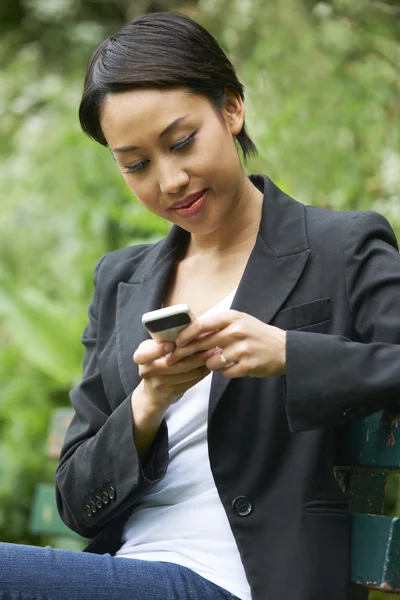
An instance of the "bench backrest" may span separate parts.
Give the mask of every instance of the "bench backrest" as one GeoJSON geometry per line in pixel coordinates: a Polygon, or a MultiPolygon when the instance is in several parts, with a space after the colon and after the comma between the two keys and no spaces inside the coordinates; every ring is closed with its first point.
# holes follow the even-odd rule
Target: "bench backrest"
{"type": "Polygon", "coordinates": [[[353,516],[352,523],[352,553],[351,578],[354,588],[351,595],[352,600],[368,600],[368,589],[375,589],[400,595],[400,517],[383,516],[387,478],[389,473],[400,473],[400,412],[396,413],[381,411],[368,417],[356,420],[344,431],[339,441],[336,474],[338,480],[348,497],[353,516]]]}

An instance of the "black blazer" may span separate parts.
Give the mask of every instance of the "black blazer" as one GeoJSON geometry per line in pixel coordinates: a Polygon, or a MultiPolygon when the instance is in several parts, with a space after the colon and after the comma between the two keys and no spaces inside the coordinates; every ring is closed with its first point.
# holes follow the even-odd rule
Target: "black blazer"
{"type": "MultiPolygon", "coordinates": [[[[279,596],[293,600],[344,600],[348,597],[350,515],[342,492],[333,474],[338,433],[350,420],[388,406],[400,396],[400,260],[395,236],[386,219],[374,212],[336,212],[300,204],[280,191],[265,175],[249,176],[264,195],[263,213],[258,236],[231,307],[287,330],[287,375],[263,379],[251,378],[225,379],[221,373],[213,373],[209,407],[208,439],[210,463],[219,493],[239,549],[254,600],[271,600],[279,596]]],[[[165,240],[156,244],[135,246],[111,252],[98,262],[94,275],[95,291],[82,341],[86,348],[82,381],[70,394],[76,413],[66,436],[56,477],[58,509],[66,525],[83,536],[93,538],[86,551],[114,554],[119,546],[122,527],[138,499],[165,474],[168,466],[168,434],[165,422],[161,424],[149,462],[142,469],[133,441],[130,396],[141,380],[131,355],[147,335],[141,324],[141,313],[160,307],[176,257],[189,234],[175,225],[165,240]]]]}

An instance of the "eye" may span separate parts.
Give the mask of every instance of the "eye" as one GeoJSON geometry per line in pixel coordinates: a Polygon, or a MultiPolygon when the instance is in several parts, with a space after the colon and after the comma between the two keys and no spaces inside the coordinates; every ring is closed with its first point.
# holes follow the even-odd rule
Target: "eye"
{"type": "Polygon", "coordinates": [[[146,166],[149,161],[148,160],[146,161],[142,161],[134,165],[126,167],[126,171],[123,172],[125,173],[132,173],[140,171],[142,171],[146,166]]]}
{"type": "Polygon", "coordinates": [[[194,133],[184,139],[175,145],[170,149],[173,151],[178,151],[182,150],[193,143],[197,132],[194,132],[194,133]]]}
{"type": "MultiPolygon", "coordinates": [[[[171,147],[171,151],[176,152],[183,150],[194,142],[197,132],[197,131],[190,135],[171,147]]],[[[149,160],[145,160],[147,161],[142,161],[134,165],[126,167],[126,171],[123,172],[127,174],[143,171],[149,162],[149,160]]]]}

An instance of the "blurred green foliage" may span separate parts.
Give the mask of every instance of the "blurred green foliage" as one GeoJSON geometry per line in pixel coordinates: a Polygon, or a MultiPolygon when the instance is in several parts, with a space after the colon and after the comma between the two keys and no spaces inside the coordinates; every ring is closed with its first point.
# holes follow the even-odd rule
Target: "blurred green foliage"
{"type": "MultiPolygon", "coordinates": [[[[317,2],[310,0],[202,0],[196,1],[152,0],[4,0],[0,6],[0,385],[0,540],[20,542],[37,541],[26,532],[32,490],[36,481],[52,479],[51,469],[44,457],[49,414],[53,407],[68,404],[68,390],[79,380],[82,356],[79,342],[92,292],[92,274],[97,259],[108,251],[145,240],[156,240],[168,233],[169,225],[145,210],[125,186],[108,151],[86,138],[79,129],[77,111],[86,65],[93,50],[105,37],[136,16],[148,11],[179,10],[198,20],[216,36],[235,65],[246,88],[247,125],[260,154],[249,163],[248,172],[264,172],[289,193],[305,203],[340,209],[373,209],[385,214],[400,235],[400,5],[398,1],[344,0],[317,2]]],[[[387,511],[400,513],[397,478],[390,478],[387,511]]]]}

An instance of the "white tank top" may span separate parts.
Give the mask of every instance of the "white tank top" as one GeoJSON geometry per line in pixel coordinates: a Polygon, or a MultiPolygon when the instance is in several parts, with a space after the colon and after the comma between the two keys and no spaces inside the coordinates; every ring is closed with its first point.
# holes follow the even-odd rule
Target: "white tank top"
{"type": "MultiPolygon", "coordinates": [[[[233,533],[216,488],[210,467],[207,440],[208,407],[212,373],[185,393],[179,401],[168,409],[165,416],[169,435],[169,464],[166,474],[162,480],[153,486],[134,509],[123,530],[121,547],[116,555],[127,558],[172,562],[189,568],[203,577],[229,591],[242,600],[251,600],[251,593],[233,533]]],[[[199,318],[230,309],[235,294],[235,290],[222,301],[199,318]]]]}

